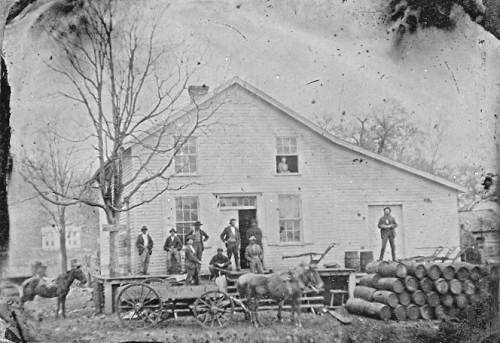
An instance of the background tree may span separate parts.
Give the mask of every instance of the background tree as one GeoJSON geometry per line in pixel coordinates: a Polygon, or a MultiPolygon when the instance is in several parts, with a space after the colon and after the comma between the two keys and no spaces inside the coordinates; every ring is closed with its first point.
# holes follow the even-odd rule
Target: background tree
{"type": "Polygon", "coordinates": [[[52,227],[58,232],[59,237],[62,273],[67,272],[66,228],[68,223],[67,208],[79,204],[78,200],[67,200],[73,198],[91,198],[91,194],[83,194],[89,190],[85,185],[90,176],[90,170],[84,170],[76,157],[80,152],[75,145],[65,140],[58,133],[56,126],[50,124],[42,130],[36,139],[37,145],[28,151],[24,150],[24,155],[20,162],[20,172],[24,180],[32,186],[38,196],[40,204],[53,223],[52,227]]]}
{"type": "MultiPolygon", "coordinates": [[[[178,190],[190,184],[172,186],[170,180],[174,158],[193,134],[207,127],[209,119],[219,106],[206,105],[202,108],[195,103],[195,111],[178,120],[173,115],[177,110],[177,104],[185,92],[190,73],[183,60],[168,54],[168,48],[156,41],[155,37],[159,16],[148,26],[144,26],[140,8],[120,8],[116,0],[80,0],[70,8],[55,6],[38,21],[41,30],[49,36],[59,49],[60,56],[47,63],[50,68],[64,77],[71,86],[71,91],[60,91],[61,95],[82,106],[91,124],[93,147],[96,151],[97,171],[92,179],[100,196],[99,202],[82,196],[68,196],[62,193],[55,193],[61,197],[101,208],[105,212],[108,224],[118,223],[120,214],[154,200],[168,190],[178,190]],[[132,174],[124,175],[124,160],[130,151],[126,148],[134,142],[142,149],[142,155],[127,156],[134,160],[136,168],[132,174]],[[142,197],[137,196],[148,186],[153,184],[157,187],[153,194],[142,197]],[[163,163],[153,163],[161,158],[163,163]]],[[[89,181],[88,187],[94,187],[89,181]]]]}

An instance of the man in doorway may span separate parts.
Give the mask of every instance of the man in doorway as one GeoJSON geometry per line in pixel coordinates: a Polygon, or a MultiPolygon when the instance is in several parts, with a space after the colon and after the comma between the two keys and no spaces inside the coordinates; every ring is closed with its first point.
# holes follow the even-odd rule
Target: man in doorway
{"type": "Polygon", "coordinates": [[[167,253],[167,265],[168,267],[167,272],[170,274],[176,274],[180,272],[180,262],[181,264],[180,252],[183,246],[183,245],[180,239],[177,235],[175,228],[170,228],[170,234],[167,238],[164,245],[164,249],[167,253]]]}
{"type": "Polygon", "coordinates": [[[249,244],[245,250],[245,257],[249,264],[251,273],[259,274],[263,274],[262,258],[263,258],[262,254],[262,250],[260,246],[256,242],[256,237],[253,236],[249,238],[249,244]]]}
{"type": "Polygon", "coordinates": [[[217,277],[220,273],[224,275],[227,273],[224,271],[230,271],[231,269],[231,263],[228,257],[223,254],[223,250],[222,248],[218,248],[217,250],[217,254],[213,256],[209,264],[209,268],[211,275],[210,277],[213,278],[217,277]]]}
{"type": "Polygon", "coordinates": [[[227,251],[227,255],[230,261],[233,254],[235,262],[236,271],[240,271],[239,258],[239,253],[241,242],[239,230],[236,226],[236,219],[230,219],[229,225],[223,231],[220,236],[223,243],[225,243],[227,251]]]}
{"type": "Polygon", "coordinates": [[[138,235],[136,242],[136,246],[139,254],[140,260],[140,273],[147,276],[150,257],[153,247],[153,241],[150,235],[147,233],[148,229],[145,225],[141,229],[142,233],[138,235]]]}
{"type": "Polygon", "coordinates": [[[379,219],[378,226],[380,230],[382,242],[381,250],[379,260],[383,260],[386,245],[388,240],[391,248],[392,260],[396,262],[396,258],[395,249],[396,249],[394,240],[395,236],[395,231],[397,224],[395,218],[390,215],[391,211],[390,207],[384,207],[384,215],[379,219]]]}
{"type": "Polygon", "coordinates": [[[196,256],[201,262],[204,249],[204,242],[206,242],[207,241],[209,237],[206,233],[206,232],[201,229],[202,223],[198,221],[197,221],[193,224],[194,226],[194,230],[190,230],[192,231],[187,235],[190,236],[193,240],[193,246],[196,251],[196,256]]]}
{"type": "Polygon", "coordinates": [[[201,260],[197,258],[196,254],[196,250],[193,245],[194,241],[192,237],[188,237],[187,244],[185,252],[185,265],[187,273],[186,282],[187,285],[194,283],[196,285],[200,285],[199,276],[201,265],[201,260]]]}
{"type": "Polygon", "coordinates": [[[256,242],[260,247],[262,251],[262,259],[261,261],[263,265],[263,252],[262,235],[262,231],[258,226],[257,220],[253,217],[250,222],[250,227],[247,231],[246,235],[247,239],[248,242],[252,236],[256,238],[256,242]]]}

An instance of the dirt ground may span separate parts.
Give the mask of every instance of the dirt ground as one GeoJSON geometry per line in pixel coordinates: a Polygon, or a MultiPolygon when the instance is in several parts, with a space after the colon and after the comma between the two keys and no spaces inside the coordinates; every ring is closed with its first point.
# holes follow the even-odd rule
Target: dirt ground
{"type": "Polygon", "coordinates": [[[67,299],[67,319],[55,319],[56,299],[39,299],[27,304],[27,311],[42,318],[38,325],[43,342],[66,343],[110,342],[114,343],[135,341],[146,342],[188,342],[192,343],[221,342],[343,342],[415,342],[416,333],[423,331],[432,332],[438,329],[437,322],[429,321],[387,322],[355,316],[352,325],[343,325],[329,315],[316,315],[305,312],[301,317],[304,328],[297,328],[290,322],[288,313],[285,314],[285,322],[281,323],[275,320],[275,311],[262,312],[261,316],[265,326],[255,329],[245,321],[242,313],[233,315],[233,322],[227,328],[206,329],[191,317],[181,317],[177,319],[169,319],[153,328],[129,330],[121,328],[116,315],[96,315],[90,289],[72,288],[67,299]]]}

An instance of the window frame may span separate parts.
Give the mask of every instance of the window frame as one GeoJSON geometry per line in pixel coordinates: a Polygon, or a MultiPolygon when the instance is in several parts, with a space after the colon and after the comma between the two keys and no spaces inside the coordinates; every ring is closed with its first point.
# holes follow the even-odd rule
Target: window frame
{"type": "Polygon", "coordinates": [[[275,175],[283,176],[292,175],[300,175],[300,171],[299,144],[299,140],[298,136],[286,136],[275,136],[275,156],[274,171],[275,175]],[[290,157],[295,158],[297,171],[293,172],[289,170],[288,172],[284,172],[280,173],[278,170],[279,160],[283,157],[291,158],[290,157]],[[285,152],[284,140],[288,140],[287,147],[289,151],[285,152]],[[296,143],[292,144],[291,143],[293,139],[296,143]],[[294,147],[294,152],[292,152],[292,147],[294,147]],[[280,152],[280,148],[282,149],[280,152]]]}
{"type": "MultiPolygon", "coordinates": [[[[303,219],[302,200],[300,194],[279,194],[278,197],[278,241],[278,245],[300,245],[304,244],[303,219]],[[293,197],[297,199],[298,203],[299,217],[293,218],[282,218],[280,211],[281,206],[280,205],[280,199],[285,197],[293,197]],[[299,240],[282,240],[282,234],[281,230],[282,224],[281,226],[282,221],[288,222],[293,221],[298,223],[298,228],[299,240]]],[[[293,234],[297,230],[287,230],[285,227],[285,231],[292,231],[292,236],[296,236],[293,234]]],[[[285,235],[286,238],[286,232],[285,235]]]]}
{"type": "MultiPolygon", "coordinates": [[[[186,245],[186,242],[185,242],[187,234],[191,231],[194,223],[199,220],[200,205],[199,196],[186,195],[184,196],[179,196],[174,198],[175,204],[175,229],[176,227],[178,237],[180,238],[183,245],[186,245]],[[185,199],[190,199],[187,201],[191,202],[193,198],[196,199],[196,219],[192,220],[179,220],[178,215],[177,217],[178,205],[179,201],[183,201],[185,199]],[[183,233],[179,233],[180,226],[186,226],[189,225],[189,231],[184,228],[182,229],[183,233]]],[[[184,211],[187,208],[181,207],[181,211],[184,211]]],[[[193,210],[190,206],[189,210],[191,211],[193,210]]],[[[183,217],[185,217],[185,213],[183,212],[183,217]]],[[[184,219],[186,218],[181,218],[184,219]]]]}
{"type": "MultiPolygon", "coordinates": [[[[177,153],[174,157],[174,176],[194,176],[198,175],[199,166],[198,159],[199,154],[198,137],[196,136],[190,136],[187,140],[181,147],[177,153]],[[189,170],[187,171],[181,171],[183,170],[178,171],[178,161],[183,158],[187,158],[188,162],[187,166],[189,170]],[[188,152],[188,153],[183,152],[183,149],[190,144],[194,144],[194,148],[195,152],[193,153],[188,152]],[[191,163],[190,158],[194,157],[195,165],[195,169],[193,172],[191,169],[191,163]]],[[[174,144],[180,142],[185,138],[182,136],[174,136],[174,144]]],[[[183,164],[181,170],[184,166],[183,164]]]]}

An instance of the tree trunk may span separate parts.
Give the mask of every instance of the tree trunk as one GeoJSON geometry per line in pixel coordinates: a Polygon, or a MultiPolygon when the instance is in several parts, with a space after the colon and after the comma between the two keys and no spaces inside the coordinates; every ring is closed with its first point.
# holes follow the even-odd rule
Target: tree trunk
{"type": "Polygon", "coordinates": [[[64,275],[67,271],[67,259],[66,238],[66,229],[65,212],[65,208],[63,207],[60,212],[59,219],[60,230],[59,235],[60,246],[61,262],[61,270],[64,275]]]}

